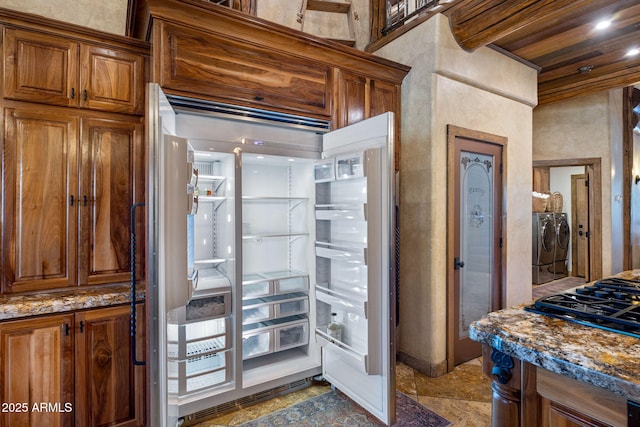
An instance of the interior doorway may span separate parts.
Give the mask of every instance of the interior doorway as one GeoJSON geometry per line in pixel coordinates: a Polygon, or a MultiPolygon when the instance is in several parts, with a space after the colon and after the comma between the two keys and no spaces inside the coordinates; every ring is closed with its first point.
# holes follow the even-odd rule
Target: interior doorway
{"type": "Polygon", "coordinates": [[[503,290],[502,231],[504,181],[502,176],[506,138],[448,125],[448,195],[447,218],[448,224],[447,273],[448,307],[447,316],[448,344],[447,349],[448,371],[452,370],[456,365],[481,355],[481,345],[469,338],[469,325],[490,312],[501,308],[503,290]]]}
{"type": "MultiPolygon", "coordinates": [[[[585,264],[585,281],[592,281],[602,277],[602,198],[601,175],[601,158],[586,158],[582,159],[542,160],[533,161],[533,175],[534,191],[542,192],[549,191],[550,183],[550,169],[557,168],[579,166],[584,166],[584,178],[582,190],[586,190],[586,195],[579,196],[587,199],[585,208],[584,200],[581,208],[582,214],[583,233],[585,248],[581,249],[572,245],[572,251],[574,255],[580,250],[585,264]]],[[[578,234],[580,229],[580,223],[577,219],[572,227],[578,234]]],[[[579,237],[572,240],[576,243],[579,239],[579,237]]]]}

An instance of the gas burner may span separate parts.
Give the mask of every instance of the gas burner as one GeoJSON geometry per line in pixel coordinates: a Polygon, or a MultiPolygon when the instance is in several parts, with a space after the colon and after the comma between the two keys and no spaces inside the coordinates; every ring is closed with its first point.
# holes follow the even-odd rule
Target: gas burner
{"type": "Polygon", "coordinates": [[[600,280],[572,291],[546,296],[538,299],[531,306],[526,306],[525,310],[543,315],[555,317],[586,325],[591,326],[640,338],[640,281],[627,279],[611,278],[600,280]]]}

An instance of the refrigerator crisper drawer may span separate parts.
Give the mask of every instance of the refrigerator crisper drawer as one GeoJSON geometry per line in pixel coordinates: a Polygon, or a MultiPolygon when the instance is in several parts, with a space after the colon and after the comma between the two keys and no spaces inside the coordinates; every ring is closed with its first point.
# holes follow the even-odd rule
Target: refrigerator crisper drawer
{"type": "Polygon", "coordinates": [[[297,293],[292,294],[278,295],[269,297],[247,300],[243,301],[243,324],[245,325],[258,322],[309,313],[309,302],[307,294],[297,293]]]}
{"type": "Polygon", "coordinates": [[[309,336],[309,320],[302,316],[292,316],[294,317],[258,323],[245,327],[243,334],[243,358],[244,360],[264,355],[297,347],[308,344],[309,336]]]}
{"type": "Polygon", "coordinates": [[[231,329],[230,318],[219,318],[206,321],[181,325],[169,324],[167,328],[167,356],[174,359],[183,360],[196,356],[200,356],[215,353],[229,348],[230,344],[230,333],[231,329]]]}
{"type": "Polygon", "coordinates": [[[295,292],[307,292],[309,287],[309,282],[308,277],[305,273],[293,271],[280,271],[282,272],[260,273],[252,274],[248,275],[243,278],[243,299],[252,299],[256,298],[295,292]]]}

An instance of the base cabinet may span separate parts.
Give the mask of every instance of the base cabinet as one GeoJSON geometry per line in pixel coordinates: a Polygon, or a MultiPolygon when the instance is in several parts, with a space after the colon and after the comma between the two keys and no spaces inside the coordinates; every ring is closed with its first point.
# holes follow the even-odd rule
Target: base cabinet
{"type": "MultiPolygon", "coordinates": [[[[130,337],[130,318],[128,305],[98,309],[64,315],[58,315],[0,323],[0,341],[2,360],[0,375],[4,381],[0,401],[8,407],[0,413],[1,426],[144,426],[144,366],[134,366],[132,362],[132,345],[130,337]]],[[[143,359],[142,355],[144,331],[138,330],[139,351],[138,359],[143,359]]],[[[143,305],[138,307],[138,318],[143,319],[143,305]]]]}

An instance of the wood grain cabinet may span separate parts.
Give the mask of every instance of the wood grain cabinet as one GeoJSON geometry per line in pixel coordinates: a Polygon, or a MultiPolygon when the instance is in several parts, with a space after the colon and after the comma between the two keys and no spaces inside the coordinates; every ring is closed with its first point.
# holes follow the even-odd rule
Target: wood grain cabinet
{"type": "Polygon", "coordinates": [[[49,34],[10,28],[4,28],[3,52],[5,68],[4,79],[4,98],[66,106],[141,115],[143,113],[145,68],[143,56],[111,47],[105,47],[49,34]]]}
{"type": "MultiPolygon", "coordinates": [[[[128,281],[130,273],[130,208],[133,203],[144,199],[144,158],[142,118],[128,116],[71,114],[64,108],[42,106],[37,109],[25,104],[14,107],[6,107],[4,111],[5,138],[3,147],[4,165],[2,268],[2,292],[19,292],[128,281]]],[[[141,221],[138,231],[144,233],[141,221]]]]}
{"type": "Polygon", "coordinates": [[[0,342],[2,390],[0,401],[8,407],[0,413],[1,426],[51,426],[72,427],[74,422],[73,408],[74,400],[74,343],[73,339],[74,319],[73,315],[55,315],[29,320],[0,323],[0,342]],[[54,404],[55,411],[50,412],[45,407],[43,411],[34,410],[34,404],[38,410],[41,404],[54,404]]]}
{"type": "MultiPolygon", "coordinates": [[[[144,366],[133,366],[131,355],[132,349],[129,326],[129,306],[121,306],[90,310],[74,314],[46,316],[39,318],[0,323],[0,342],[2,358],[1,373],[3,384],[1,402],[15,405],[0,414],[3,426],[144,426],[144,366]]],[[[139,331],[139,342],[143,342],[143,331],[139,331]]],[[[143,314],[143,307],[139,305],[139,315],[143,314]]]]}

